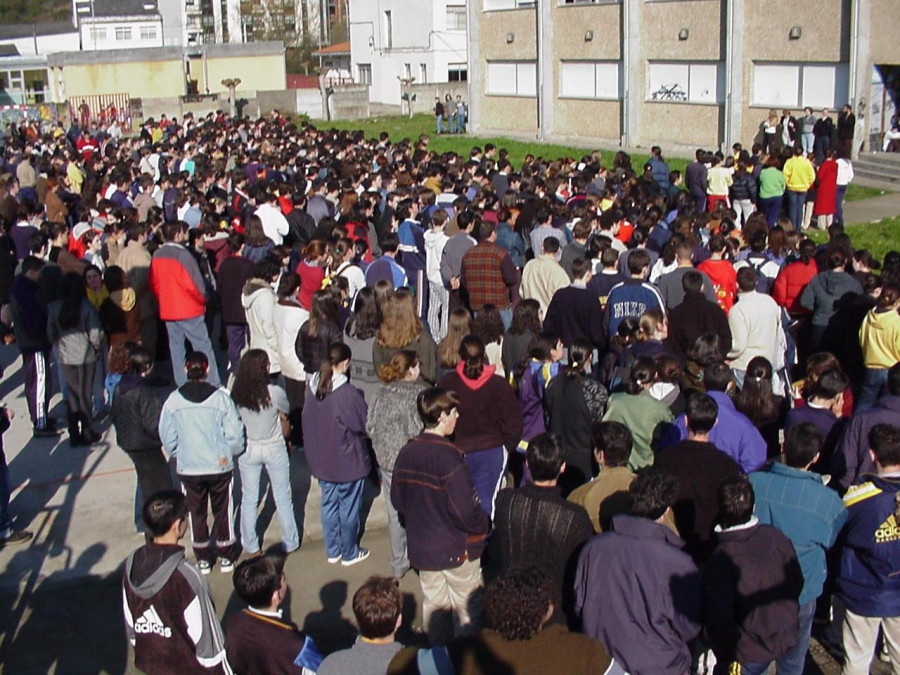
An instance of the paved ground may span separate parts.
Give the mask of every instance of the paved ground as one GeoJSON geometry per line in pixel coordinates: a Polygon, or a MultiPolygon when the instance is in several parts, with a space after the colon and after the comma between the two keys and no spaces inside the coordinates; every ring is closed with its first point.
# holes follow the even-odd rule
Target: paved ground
{"type": "MultiPolygon", "coordinates": [[[[19,356],[16,348],[0,346],[0,362],[6,373],[0,381],[0,397],[17,415],[4,440],[14,490],[11,507],[18,527],[33,530],[36,538],[27,546],[0,550],[0,672],[20,674],[56,672],[86,674],[135,672],[124,636],[121,614],[120,564],[128,553],[143,542],[133,527],[134,471],[127,457],[115,446],[113,433],[104,427],[103,441],[92,449],[70,448],[64,439],[31,439],[22,387],[19,356]]],[[[370,574],[389,574],[385,509],[376,485],[367,485],[364,502],[366,528],[361,543],[373,550],[370,559],[350,569],[327,564],[321,540],[318,485],[311,479],[301,452],[293,454],[291,474],[296,514],[303,536],[301,549],[288,559],[286,570],[292,591],[285,612],[310,634],[326,653],[350,645],[355,637],[349,600],[358,585],[370,574]]],[[[403,581],[406,623],[400,637],[407,643],[417,638],[412,629],[420,622],[421,597],[416,577],[411,572],[403,581]]],[[[229,577],[214,570],[209,582],[221,617],[238,608],[229,577]]],[[[278,524],[270,498],[260,514],[261,528],[268,524],[264,548],[279,544],[278,524]]],[[[815,643],[809,672],[831,675],[839,670],[835,662],[815,643]]],[[[64,411],[57,395],[53,414],[64,419],[64,411]]]]}
{"type": "Polygon", "coordinates": [[[900,193],[892,192],[881,196],[854,202],[845,203],[844,208],[845,223],[852,224],[875,222],[885,218],[900,216],[900,193]]]}

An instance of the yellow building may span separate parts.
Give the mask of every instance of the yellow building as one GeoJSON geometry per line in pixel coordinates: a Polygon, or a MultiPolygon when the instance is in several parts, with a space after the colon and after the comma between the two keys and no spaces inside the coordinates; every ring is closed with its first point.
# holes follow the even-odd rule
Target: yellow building
{"type": "Polygon", "coordinates": [[[188,47],[169,47],[125,50],[66,52],[51,54],[47,58],[53,100],[61,102],[70,97],[122,94],[132,98],[151,99],[169,99],[191,94],[209,94],[228,93],[221,80],[237,78],[241,80],[239,96],[254,97],[257,91],[284,90],[286,85],[284,48],[281,42],[258,42],[239,44],[213,44],[188,47]]]}
{"type": "Polygon", "coordinates": [[[835,111],[849,101],[858,119],[857,139],[876,142],[894,110],[900,65],[900,42],[892,35],[897,24],[897,0],[822,0],[812,4],[794,0],[470,0],[469,5],[469,74],[470,128],[481,135],[500,134],[561,141],[592,141],[604,146],[647,147],[654,144],[682,150],[727,146],[735,142],[751,143],[769,109],[791,109],[796,116],[806,106],[835,111]]]}

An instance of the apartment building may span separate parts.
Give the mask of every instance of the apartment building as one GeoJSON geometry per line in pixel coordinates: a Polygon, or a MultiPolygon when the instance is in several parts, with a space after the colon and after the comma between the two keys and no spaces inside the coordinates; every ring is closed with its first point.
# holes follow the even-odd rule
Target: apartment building
{"type": "Polygon", "coordinates": [[[656,143],[672,148],[716,147],[752,141],[769,108],[799,110],[803,107],[838,109],[850,101],[859,121],[858,140],[882,130],[896,103],[900,44],[890,33],[896,22],[896,0],[821,0],[813,4],[785,0],[469,0],[469,35],[470,127],[480,134],[502,133],[534,138],[597,143],[606,146],[647,147],[656,143]]]}
{"type": "Polygon", "coordinates": [[[370,101],[397,105],[401,95],[400,77],[407,80],[415,78],[415,85],[467,81],[468,69],[466,34],[467,12],[466,0],[349,0],[349,26],[352,76],[357,83],[370,85],[370,101]]]}

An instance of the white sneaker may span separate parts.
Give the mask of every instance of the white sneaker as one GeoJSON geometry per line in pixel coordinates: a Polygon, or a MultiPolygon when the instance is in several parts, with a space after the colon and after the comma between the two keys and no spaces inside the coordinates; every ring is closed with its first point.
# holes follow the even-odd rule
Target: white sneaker
{"type": "Polygon", "coordinates": [[[351,566],[363,561],[368,558],[370,554],[369,550],[364,548],[360,548],[356,557],[350,560],[342,560],[341,565],[346,567],[351,566]]]}
{"type": "Polygon", "coordinates": [[[330,564],[335,564],[341,561],[341,556],[340,555],[333,557],[328,557],[326,561],[330,564]]]}
{"type": "Polygon", "coordinates": [[[197,561],[197,566],[200,572],[204,575],[209,575],[211,572],[211,565],[208,561],[204,560],[197,561]]]}
{"type": "Polygon", "coordinates": [[[234,562],[224,557],[220,557],[219,560],[220,573],[229,573],[233,572],[235,567],[234,562]]]}

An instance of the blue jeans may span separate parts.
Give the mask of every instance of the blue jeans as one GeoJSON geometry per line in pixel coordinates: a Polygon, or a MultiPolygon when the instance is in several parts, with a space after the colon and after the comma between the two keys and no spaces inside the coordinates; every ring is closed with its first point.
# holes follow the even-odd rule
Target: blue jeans
{"type": "Polygon", "coordinates": [[[176,387],[182,386],[187,380],[185,369],[185,338],[190,340],[193,349],[204,353],[209,361],[209,367],[207,382],[218,388],[221,384],[215,353],[212,347],[203,315],[197,317],[176,321],[165,321],[169,339],[169,345],[173,371],[176,387]]]}
{"type": "Polygon", "coordinates": [[[804,671],[805,659],[808,648],[815,611],[816,601],[814,600],[799,607],[799,638],[797,644],[776,661],[778,675],[802,675],[804,671]]]}
{"type": "Polygon", "coordinates": [[[886,386],[888,377],[888,369],[866,368],[865,371],[859,397],[856,403],[856,410],[859,411],[874,408],[877,401],[886,386]]]}
{"type": "Polygon", "coordinates": [[[244,347],[249,344],[249,328],[248,324],[226,324],[225,327],[227,338],[229,366],[229,372],[236,375],[237,369],[244,347]]]}
{"type": "Polygon", "coordinates": [[[813,133],[801,133],[801,143],[804,154],[808,155],[809,153],[813,152],[814,146],[814,141],[815,137],[813,133]]]}
{"type": "Polygon", "coordinates": [[[848,185],[838,185],[836,191],[836,198],[834,220],[835,223],[844,224],[843,213],[843,204],[848,185]]]}
{"type": "Polygon", "coordinates": [[[494,502],[496,497],[506,464],[507,454],[504,446],[496,448],[466,453],[465,458],[466,463],[469,468],[471,479],[482,508],[488,516],[493,517],[494,502]]]}
{"type": "Polygon", "coordinates": [[[354,560],[359,552],[358,540],[359,530],[359,519],[365,478],[354,481],[341,483],[318,480],[322,493],[321,516],[326,552],[329,558],[341,557],[345,561],[354,560]]]}
{"type": "Polygon", "coordinates": [[[436,115],[436,134],[439,135],[444,131],[447,131],[447,129],[444,125],[443,120],[443,115],[436,115]]]}
{"type": "Polygon", "coordinates": [[[249,553],[255,553],[260,550],[259,539],[256,531],[261,471],[265,467],[271,486],[281,529],[282,539],[286,552],[290,552],[299,547],[299,535],[294,514],[290,478],[290,461],[284,442],[280,439],[276,442],[262,443],[248,442],[246,452],[238,458],[242,487],[241,518],[241,542],[243,550],[249,553]]]}
{"type": "Polygon", "coordinates": [[[465,113],[457,113],[457,121],[458,133],[465,133],[465,113]]]}
{"type": "Polygon", "coordinates": [[[800,232],[803,220],[803,210],[807,192],[805,191],[802,192],[787,190],[785,194],[788,202],[788,215],[792,223],[794,230],[800,232]]]}
{"type": "Polygon", "coordinates": [[[767,198],[762,198],[758,200],[758,207],[760,211],[766,218],[767,225],[770,229],[774,227],[780,214],[783,201],[783,195],[767,198]]]}

